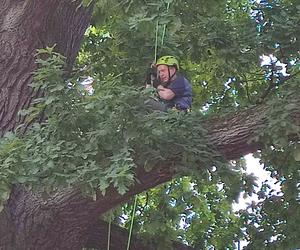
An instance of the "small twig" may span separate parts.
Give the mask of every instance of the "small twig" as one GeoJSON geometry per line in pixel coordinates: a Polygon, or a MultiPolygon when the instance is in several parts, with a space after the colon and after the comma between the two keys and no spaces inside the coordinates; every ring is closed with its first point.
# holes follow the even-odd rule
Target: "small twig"
{"type": "Polygon", "coordinates": [[[269,94],[276,85],[274,82],[274,73],[276,70],[275,65],[277,61],[271,64],[271,74],[268,87],[263,93],[258,100],[258,104],[262,102],[269,94]]]}
{"type": "Polygon", "coordinates": [[[260,103],[268,96],[271,91],[271,90],[277,85],[272,82],[274,81],[270,81],[270,83],[268,87],[263,93],[260,97],[257,103],[259,104],[260,103]]]}
{"type": "Polygon", "coordinates": [[[247,98],[250,104],[251,103],[252,104],[251,96],[249,90],[249,84],[247,80],[246,82],[246,86],[245,86],[247,98]]]}
{"type": "Polygon", "coordinates": [[[145,195],[146,195],[146,201],[145,205],[140,208],[139,210],[141,213],[142,215],[145,209],[148,205],[149,199],[149,194],[147,191],[145,195]]]}

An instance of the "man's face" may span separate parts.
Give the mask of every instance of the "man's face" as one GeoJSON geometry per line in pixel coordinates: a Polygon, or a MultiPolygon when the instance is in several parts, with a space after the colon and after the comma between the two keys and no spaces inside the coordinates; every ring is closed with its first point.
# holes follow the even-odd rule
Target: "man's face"
{"type": "Polygon", "coordinates": [[[158,65],[157,68],[157,74],[162,82],[165,83],[169,81],[170,80],[169,77],[174,75],[174,74],[176,71],[175,67],[168,67],[167,65],[158,65]],[[169,74],[170,71],[170,76],[169,74]],[[168,69],[169,68],[169,71],[168,69]]]}

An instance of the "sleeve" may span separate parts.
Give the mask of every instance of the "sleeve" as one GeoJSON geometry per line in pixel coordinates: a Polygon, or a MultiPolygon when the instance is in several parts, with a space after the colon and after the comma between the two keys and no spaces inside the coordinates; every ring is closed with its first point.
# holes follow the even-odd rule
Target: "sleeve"
{"type": "Polygon", "coordinates": [[[185,88],[184,79],[180,77],[178,77],[178,78],[174,80],[174,81],[169,87],[169,89],[173,91],[176,96],[182,96],[184,94],[185,88]]]}

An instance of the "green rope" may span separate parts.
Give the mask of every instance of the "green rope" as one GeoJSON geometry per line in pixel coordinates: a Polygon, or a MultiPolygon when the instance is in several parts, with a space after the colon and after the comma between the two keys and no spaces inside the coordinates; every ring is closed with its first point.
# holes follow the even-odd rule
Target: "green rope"
{"type": "Polygon", "coordinates": [[[108,229],[108,233],[107,246],[107,250],[111,249],[110,248],[110,244],[111,232],[111,217],[109,222],[108,229]]]}
{"type": "MultiPolygon", "coordinates": [[[[166,31],[166,25],[165,23],[162,36],[161,44],[162,46],[164,42],[164,38],[166,31]]],[[[170,2],[168,2],[167,7],[167,13],[168,13],[170,5],[170,2]]]]}
{"type": "MultiPolygon", "coordinates": [[[[154,63],[157,61],[157,57],[158,45],[158,34],[159,26],[159,22],[158,19],[156,25],[155,40],[155,48],[154,63]]],[[[163,30],[161,42],[161,46],[163,46],[164,42],[164,39],[166,31],[166,23],[163,28],[163,30]]],[[[168,2],[167,5],[167,13],[168,13],[170,5],[170,2],[168,2]]]]}
{"type": "Polygon", "coordinates": [[[157,19],[156,30],[155,45],[155,49],[154,64],[157,60],[157,54],[158,40],[158,32],[159,26],[159,22],[157,19]]]}
{"type": "Polygon", "coordinates": [[[133,225],[135,212],[136,208],[137,200],[137,194],[135,197],[134,205],[132,213],[131,223],[129,232],[129,236],[126,250],[129,250],[131,238],[133,225]]]}

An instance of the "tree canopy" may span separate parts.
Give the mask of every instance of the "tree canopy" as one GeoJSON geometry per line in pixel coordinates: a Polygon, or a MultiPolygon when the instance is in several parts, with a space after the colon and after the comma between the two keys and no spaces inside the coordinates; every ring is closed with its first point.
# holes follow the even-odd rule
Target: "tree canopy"
{"type": "MultiPolygon", "coordinates": [[[[249,1],[228,1],[220,0],[206,1],[192,0],[188,1],[166,0],[140,1],[136,0],[84,1],[73,12],[93,8],[92,18],[74,63],[54,39],[34,55],[36,65],[30,86],[35,95],[29,107],[24,107],[19,113],[23,120],[0,139],[0,204],[4,214],[12,197],[14,187],[21,185],[27,192],[35,194],[51,208],[55,201],[60,202],[60,194],[78,189],[83,201],[79,210],[86,226],[94,224],[101,214],[101,219],[129,229],[135,195],[138,207],[134,212],[134,232],[144,244],[155,249],[173,249],[175,240],[197,249],[235,249],[238,241],[247,240],[249,249],[294,249],[300,246],[298,225],[300,216],[299,202],[300,180],[299,163],[300,159],[299,136],[300,131],[299,88],[299,44],[300,6],[297,0],[249,1]],[[191,81],[193,89],[193,106],[191,112],[154,112],[145,108],[144,101],[153,94],[154,89],[143,89],[146,68],[158,57],[169,54],[179,58],[181,71],[191,81]],[[252,151],[273,178],[281,184],[281,193],[276,193],[266,181],[260,190],[256,190],[255,178],[245,174],[245,162],[243,155],[252,151]],[[238,212],[232,211],[232,204],[243,191],[246,195],[259,194],[260,202],[238,212]],[[93,77],[94,94],[90,95],[77,83],[89,76],[93,77]],[[92,211],[90,216],[84,215],[85,204],[92,211]]],[[[93,246],[82,239],[80,247],[93,246]]]]}

